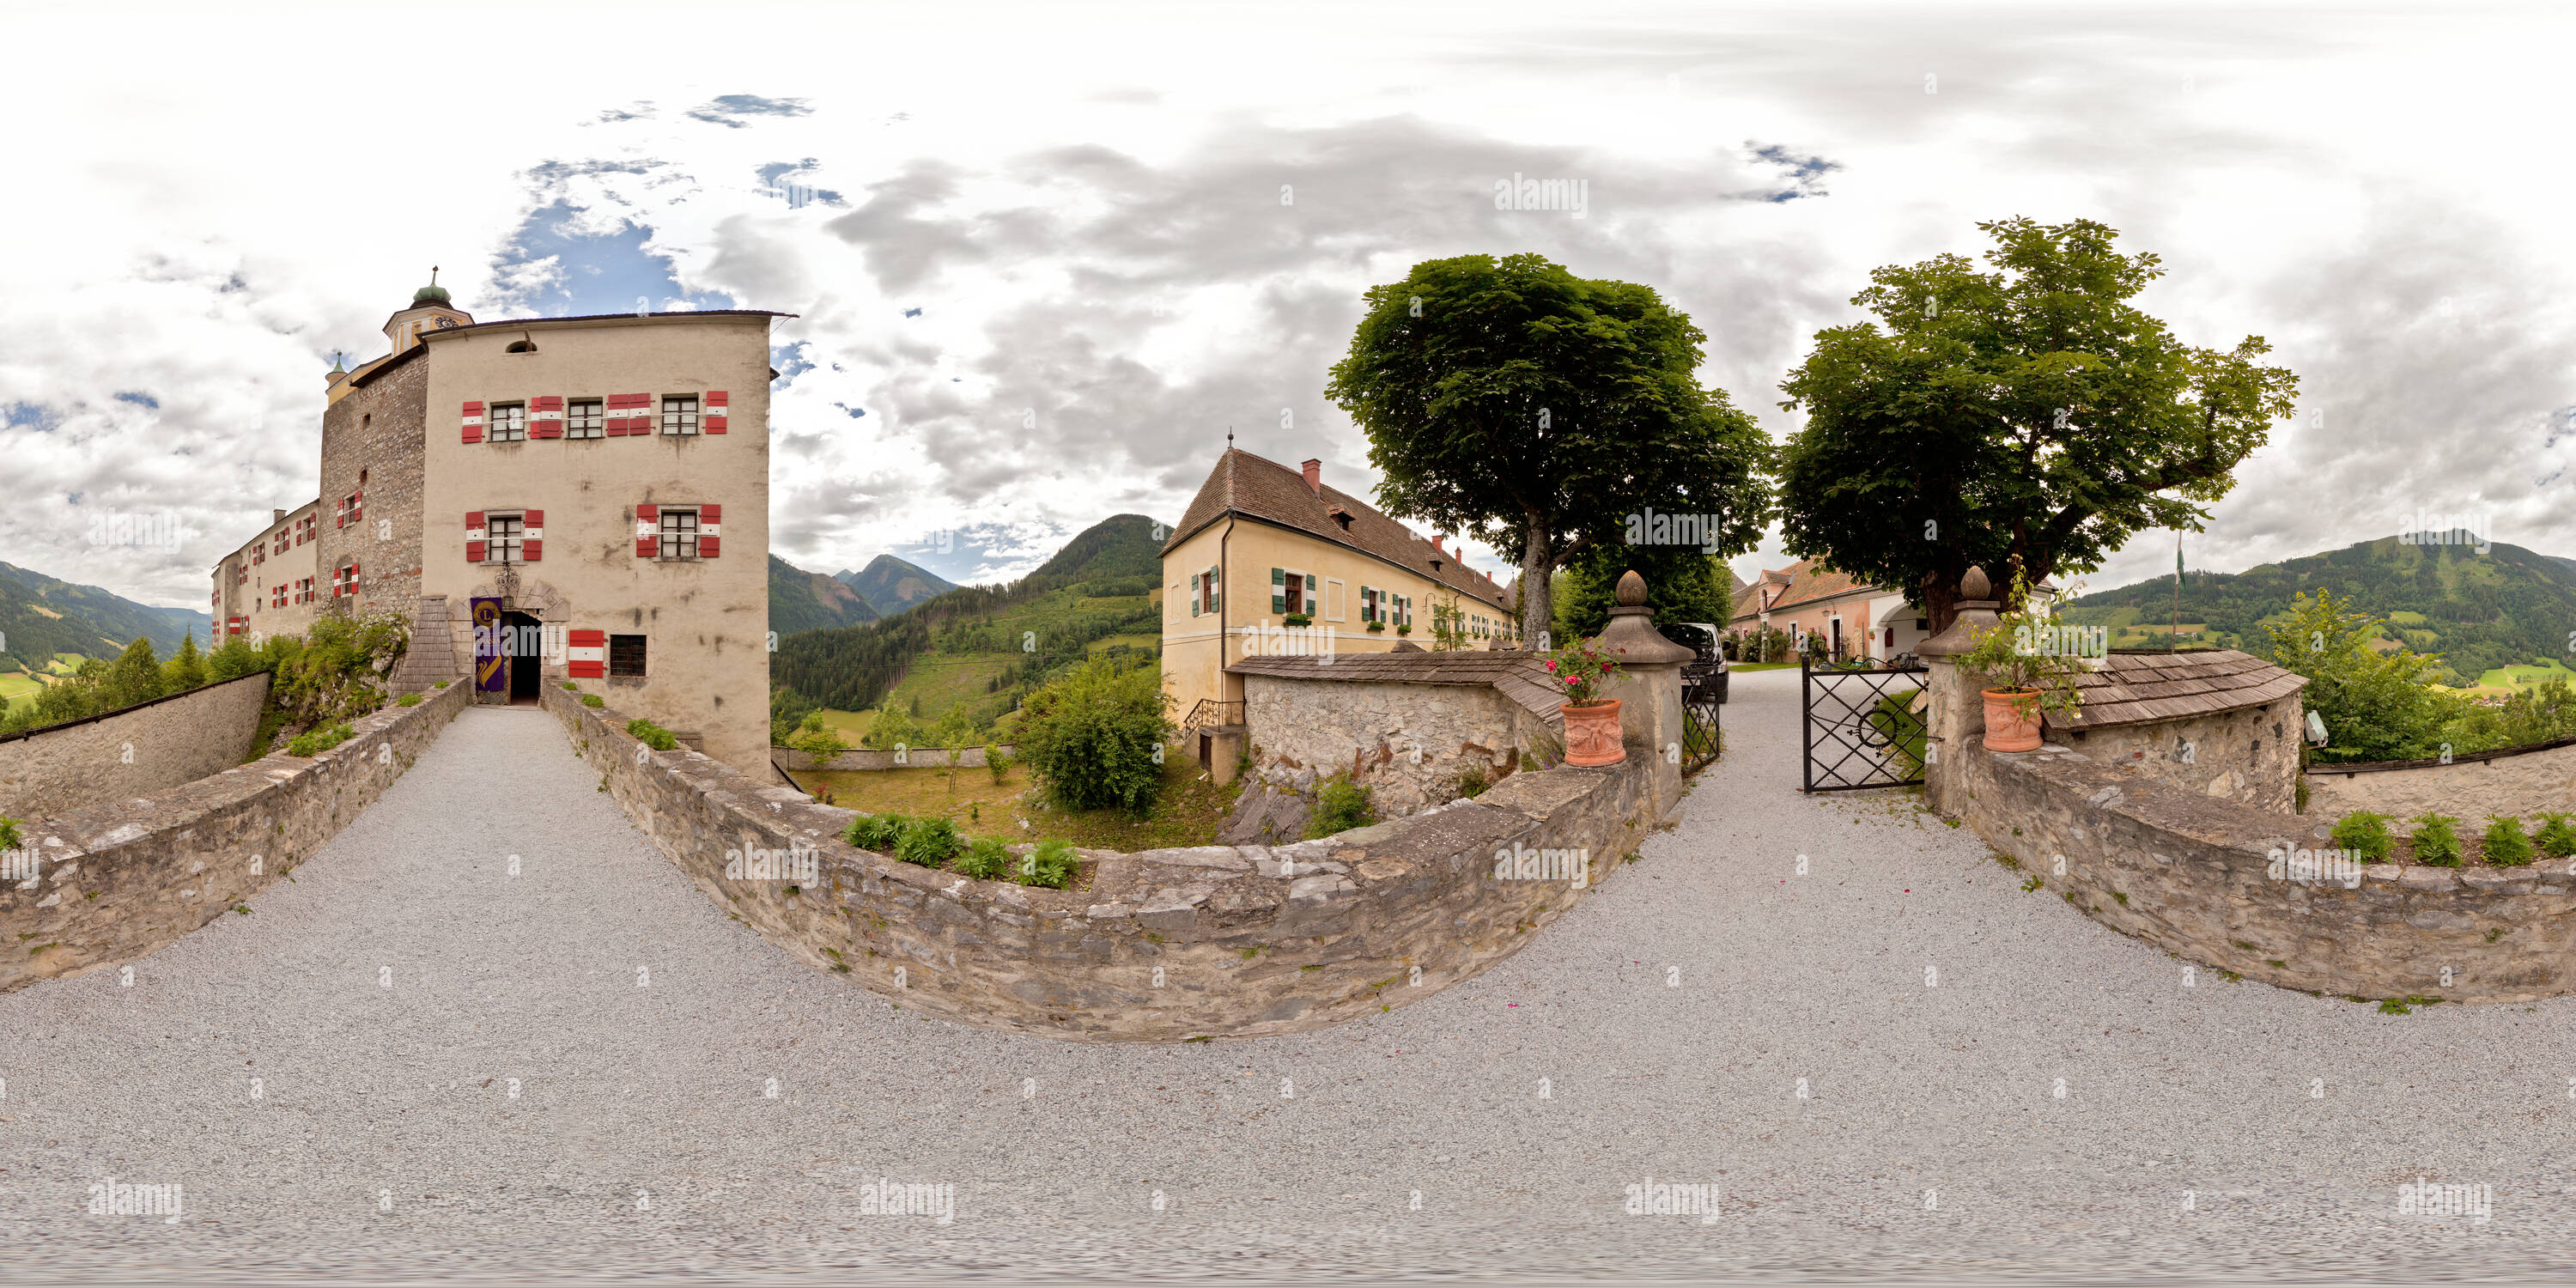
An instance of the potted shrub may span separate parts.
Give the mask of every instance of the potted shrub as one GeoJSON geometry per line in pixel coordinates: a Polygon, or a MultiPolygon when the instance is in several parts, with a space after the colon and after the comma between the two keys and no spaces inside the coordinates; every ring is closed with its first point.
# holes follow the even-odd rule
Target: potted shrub
{"type": "Polygon", "coordinates": [[[1411,623],[1403,623],[1395,627],[1396,633],[1400,636],[1408,636],[1412,629],[1411,623]]]}
{"type": "Polygon", "coordinates": [[[1311,625],[1312,619],[1310,615],[1303,613],[1294,612],[1283,615],[1283,624],[1288,627],[1306,627],[1311,625]]]}
{"type": "MultiPolygon", "coordinates": [[[[2026,752],[2040,747],[2042,712],[2072,715],[2082,703],[2072,678],[2084,668],[2076,658],[2041,645],[2051,637],[2049,615],[2025,607],[2001,615],[1996,626],[1979,635],[1973,648],[1957,660],[1961,668],[2001,682],[2000,687],[1983,689],[1986,724],[1984,746],[1991,751],[2026,752]]],[[[2027,587],[2017,571],[2013,587],[2014,602],[2027,604],[2027,587]]]]}
{"type": "Polygon", "coordinates": [[[1622,702],[1598,696],[1618,671],[1618,663],[1600,648],[1596,640],[1578,640],[1553,652],[1544,663],[1552,679],[1565,692],[1566,700],[1560,707],[1565,730],[1564,764],[1593,767],[1622,763],[1625,755],[1619,714],[1622,702]]]}
{"type": "Polygon", "coordinates": [[[1387,628],[1386,623],[1379,620],[1371,620],[1366,625],[1367,632],[1376,633],[1383,633],[1387,628]]]}

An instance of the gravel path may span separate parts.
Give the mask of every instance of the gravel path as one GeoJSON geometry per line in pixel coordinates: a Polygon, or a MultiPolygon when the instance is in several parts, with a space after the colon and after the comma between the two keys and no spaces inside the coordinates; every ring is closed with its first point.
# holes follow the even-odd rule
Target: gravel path
{"type": "Polygon", "coordinates": [[[229,917],[135,967],[0,995],[0,1267],[149,1279],[755,1276],[820,1283],[893,1278],[1565,1278],[2157,1276],[2316,1279],[2484,1273],[2564,1282],[2576,1219],[2576,1004],[2422,1010],[2408,1016],[2208,977],[2019,886],[1974,837],[1922,815],[1902,792],[1799,796],[1794,671],[1736,676],[1724,757],[1634,865],[1488,975],[1376,1020],[1293,1038],[1166,1047],[1083,1047],[932,1022],[787,959],[695,890],[631,828],[542,713],[469,709],[386,797],[244,917],[229,917]],[[2492,1186],[2491,1223],[2399,1217],[2396,1186],[2415,1177],[2492,1186]],[[1622,1187],[1648,1179],[1717,1185],[1717,1218],[1622,1215],[1622,1187]],[[87,1214],[91,1184],[182,1183],[183,1220],[87,1214]],[[953,1184],[955,1221],[865,1211],[865,1182],[953,1184]]]}

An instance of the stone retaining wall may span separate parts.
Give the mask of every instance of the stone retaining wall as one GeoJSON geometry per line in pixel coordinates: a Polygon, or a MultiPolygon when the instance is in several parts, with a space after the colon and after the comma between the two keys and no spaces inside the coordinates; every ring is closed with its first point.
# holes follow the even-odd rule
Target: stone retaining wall
{"type": "Polygon", "coordinates": [[[1345,772],[1371,789],[1373,805],[1382,816],[1405,817],[1457,797],[1461,778],[1472,769],[1493,783],[1519,770],[1524,749],[1555,746],[1561,737],[1541,718],[1491,686],[1381,682],[1339,682],[1253,674],[1244,676],[1245,722],[1252,732],[1252,773],[1266,785],[1307,794],[1319,778],[1345,772]]]}
{"type": "Polygon", "coordinates": [[[2530,820],[2542,812],[2576,810],[2576,740],[2457,757],[2447,766],[2437,761],[2391,762],[2363,765],[2309,765],[2306,775],[2310,792],[2306,815],[2328,824],[2354,810],[2369,810],[2403,819],[2430,811],[2457,816],[2470,828],[2481,828],[2488,813],[2511,814],[2530,820]]]}
{"type": "Polygon", "coordinates": [[[2327,848],[2329,820],[2278,813],[2122,772],[2059,745],[2024,754],[1991,753],[1962,738],[1940,754],[1953,760],[1961,813],[1982,838],[2045,882],[2045,893],[2069,897],[2086,915],[2192,962],[2284,987],[2374,998],[2421,996],[2461,1001],[2527,1001],[2576,991],[2576,878],[2567,862],[2508,869],[2372,865],[2360,868],[2357,887],[2292,881],[2282,851],[2327,848]]]}
{"type": "MultiPolygon", "coordinates": [[[[780,747],[772,748],[772,758],[788,770],[837,772],[874,771],[903,767],[917,768],[949,766],[953,756],[958,766],[981,768],[987,765],[986,748],[977,746],[962,749],[908,748],[899,766],[893,750],[854,749],[823,760],[806,752],[780,747]]],[[[1015,747],[1003,745],[998,748],[1005,755],[1015,754],[1015,747]]]]}
{"type": "Polygon", "coordinates": [[[109,713],[0,740],[0,816],[26,819],[40,815],[65,813],[188,783],[240,764],[251,751],[271,678],[263,671],[109,713]]]}
{"type": "Polygon", "coordinates": [[[1274,847],[1202,847],[1134,853],[1084,851],[1097,865],[1088,890],[1065,892],[964,878],[857,850],[836,839],[855,812],[816,805],[800,791],[768,785],[694,751],[650,752],[622,731],[627,718],[548,687],[543,700],[631,818],[710,898],[782,949],[904,1006],[976,1025],[1088,1041],[1169,1041],[1293,1033],[1409,1003],[1493,966],[1622,867],[1680,786],[1658,758],[1637,757],[1609,770],[1561,769],[1517,775],[1478,798],[1317,841],[1274,847]],[[728,859],[753,862],[780,851],[812,851],[813,871],[760,880],[727,876],[728,859]],[[1542,849],[1579,852],[1554,880],[1541,877],[1542,849]],[[1514,878],[1494,878],[1496,850],[1514,851],[1514,878]],[[1532,850],[1528,877],[1517,863],[1520,849],[1532,850]]]}
{"type": "Polygon", "coordinates": [[[13,864],[33,856],[35,876],[0,883],[0,992],[41,980],[127,964],[148,956],[258,893],[303,862],[393,784],[465,703],[467,687],[457,683],[409,708],[391,706],[351,724],[357,736],[309,761],[281,753],[149,795],[28,821],[22,828],[26,849],[9,852],[13,864]]]}

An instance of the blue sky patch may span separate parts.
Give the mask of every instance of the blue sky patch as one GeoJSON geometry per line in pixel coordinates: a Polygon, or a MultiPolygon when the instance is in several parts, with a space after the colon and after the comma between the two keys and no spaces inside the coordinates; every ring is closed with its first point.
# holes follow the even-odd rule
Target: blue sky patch
{"type": "Polygon", "coordinates": [[[25,402],[16,402],[0,407],[0,423],[12,428],[27,427],[46,432],[56,429],[62,421],[60,415],[44,405],[25,402]]]}
{"type": "Polygon", "coordinates": [[[810,341],[799,341],[790,345],[772,347],[770,365],[782,374],[773,382],[772,389],[785,389],[799,376],[815,368],[816,364],[806,356],[810,341]]]}
{"type": "Polygon", "coordinates": [[[614,233],[587,237],[572,231],[576,209],[562,198],[529,213],[495,262],[494,275],[503,280],[525,265],[556,257],[561,269],[560,280],[527,302],[543,316],[574,316],[634,312],[639,297],[647,300],[652,311],[667,311],[675,299],[701,309],[740,308],[729,293],[716,291],[686,296],[672,274],[669,258],[645,251],[650,229],[629,219],[614,233]]]}
{"type": "Polygon", "coordinates": [[[708,104],[685,113],[688,118],[738,129],[748,127],[748,122],[736,118],[751,116],[799,116],[811,114],[812,110],[802,99],[773,99],[756,95],[734,94],[719,96],[708,104]]]}
{"type": "Polygon", "coordinates": [[[153,410],[159,410],[160,404],[156,399],[146,393],[131,391],[123,391],[113,394],[114,400],[139,406],[153,410]]]}

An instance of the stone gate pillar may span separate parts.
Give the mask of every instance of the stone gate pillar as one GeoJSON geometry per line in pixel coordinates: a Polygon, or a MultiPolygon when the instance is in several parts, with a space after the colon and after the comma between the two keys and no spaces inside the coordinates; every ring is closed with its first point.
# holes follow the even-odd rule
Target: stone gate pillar
{"type": "Polygon", "coordinates": [[[1692,650],[1669,641],[1656,631],[1644,602],[1647,590],[1641,575],[1630,569],[1619,579],[1609,623],[1595,641],[1618,661],[1621,672],[1603,695],[1622,701],[1623,742],[1630,757],[1644,756],[1651,764],[1655,795],[1654,816],[1660,819],[1681,797],[1681,766],[1667,751],[1680,746],[1685,738],[1681,697],[1681,665],[1697,657],[1692,650]]]}
{"type": "Polygon", "coordinates": [[[1962,668],[1955,659],[1974,648],[1977,636],[1997,626],[1999,602],[1991,598],[1992,586],[1983,569],[1973,567],[1961,578],[1957,615],[1948,628],[1916,648],[1930,670],[1927,681],[1925,793],[1928,803],[1943,817],[1959,817],[1964,807],[1963,788],[1959,786],[1967,750],[1984,733],[1983,678],[1962,668]]]}

